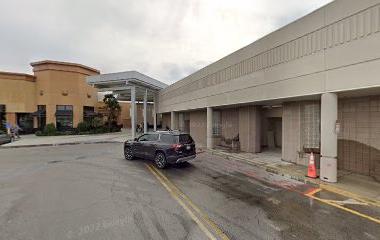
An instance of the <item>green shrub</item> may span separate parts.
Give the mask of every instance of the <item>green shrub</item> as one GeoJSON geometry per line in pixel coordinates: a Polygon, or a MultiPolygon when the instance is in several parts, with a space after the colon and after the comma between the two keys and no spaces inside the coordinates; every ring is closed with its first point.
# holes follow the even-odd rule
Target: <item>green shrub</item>
{"type": "Polygon", "coordinates": [[[91,125],[90,123],[86,121],[87,122],[82,122],[78,123],[77,127],[77,131],[80,133],[87,132],[91,129],[91,125]]]}
{"type": "Polygon", "coordinates": [[[99,128],[103,126],[103,122],[102,118],[98,117],[95,117],[91,119],[91,124],[92,128],[99,128]]]}
{"type": "Polygon", "coordinates": [[[48,136],[52,136],[57,135],[57,131],[55,125],[52,123],[47,124],[44,128],[43,133],[43,135],[48,136]]]}
{"type": "Polygon", "coordinates": [[[35,135],[38,136],[44,136],[42,131],[39,130],[35,132],[35,135]]]}

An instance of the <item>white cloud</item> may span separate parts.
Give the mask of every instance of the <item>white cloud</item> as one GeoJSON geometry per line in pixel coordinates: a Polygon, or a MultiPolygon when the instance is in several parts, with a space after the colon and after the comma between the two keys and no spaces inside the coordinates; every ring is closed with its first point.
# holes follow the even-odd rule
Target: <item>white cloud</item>
{"type": "Polygon", "coordinates": [[[16,1],[8,0],[0,2],[0,9],[4,10],[0,16],[0,70],[30,72],[29,61],[48,59],[76,62],[98,68],[103,72],[137,70],[168,83],[174,82],[200,68],[244,46],[282,26],[331,1],[329,0],[311,0],[307,1],[293,0],[282,1],[278,0],[141,0],[116,0],[102,1],[80,0],[21,0],[16,1]]]}

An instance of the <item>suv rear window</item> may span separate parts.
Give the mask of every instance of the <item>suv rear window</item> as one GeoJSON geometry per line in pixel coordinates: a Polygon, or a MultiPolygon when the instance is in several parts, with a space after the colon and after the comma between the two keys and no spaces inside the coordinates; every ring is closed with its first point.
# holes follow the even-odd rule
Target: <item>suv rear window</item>
{"type": "Polygon", "coordinates": [[[190,135],[186,134],[182,134],[180,135],[179,136],[179,143],[184,144],[189,144],[193,142],[193,140],[190,135]]]}
{"type": "Polygon", "coordinates": [[[177,143],[176,139],[173,135],[169,134],[162,134],[160,139],[161,139],[162,142],[166,143],[173,144],[177,143]]]}

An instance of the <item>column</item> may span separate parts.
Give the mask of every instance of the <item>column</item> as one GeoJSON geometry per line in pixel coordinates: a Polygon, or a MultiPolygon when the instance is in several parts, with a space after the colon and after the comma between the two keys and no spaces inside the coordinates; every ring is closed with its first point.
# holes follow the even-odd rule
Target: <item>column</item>
{"type": "Polygon", "coordinates": [[[157,131],[157,119],[156,106],[157,108],[156,101],[156,94],[154,94],[153,99],[153,119],[154,131],[157,131]]]}
{"type": "Polygon", "coordinates": [[[175,113],[173,110],[171,113],[171,123],[170,128],[171,130],[175,130],[176,129],[175,122],[175,113]]]}
{"type": "Polygon", "coordinates": [[[207,107],[207,131],[206,135],[207,139],[207,149],[212,149],[213,147],[213,115],[213,111],[211,107],[207,107]]]}
{"type": "Polygon", "coordinates": [[[135,86],[132,86],[131,89],[131,105],[130,109],[131,121],[131,128],[132,138],[133,140],[136,136],[136,97],[135,86]]]}
{"type": "Polygon", "coordinates": [[[178,113],[178,128],[180,131],[184,131],[184,113],[178,113]]]}
{"type": "Polygon", "coordinates": [[[148,91],[149,90],[145,89],[144,97],[143,106],[143,117],[144,121],[143,119],[144,123],[144,133],[147,133],[148,128],[147,127],[147,97],[148,91]]]}
{"type": "Polygon", "coordinates": [[[321,95],[321,148],[320,179],[324,181],[331,182],[337,182],[337,139],[336,124],[338,116],[338,99],[336,93],[326,93],[321,95]]]}

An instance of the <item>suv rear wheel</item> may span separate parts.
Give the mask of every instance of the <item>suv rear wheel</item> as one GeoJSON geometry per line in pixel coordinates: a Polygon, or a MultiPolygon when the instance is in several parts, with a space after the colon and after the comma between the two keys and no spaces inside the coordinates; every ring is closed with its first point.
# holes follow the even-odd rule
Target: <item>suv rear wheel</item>
{"type": "Polygon", "coordinates": [[[155,163],[158,168],[161,169],[165,168],[167,165],[166,157],[165,157],[164,153],[160,152],[158,152],[155,157],[155,163]]]}
{"type": "Polygon", "coordinates": [[[128,146],[129,147],[125,147],[124,149],[124,153],[125,159],[130,161],[133,160],[134,157],[133,154],[132,148],[128,146]]]}

